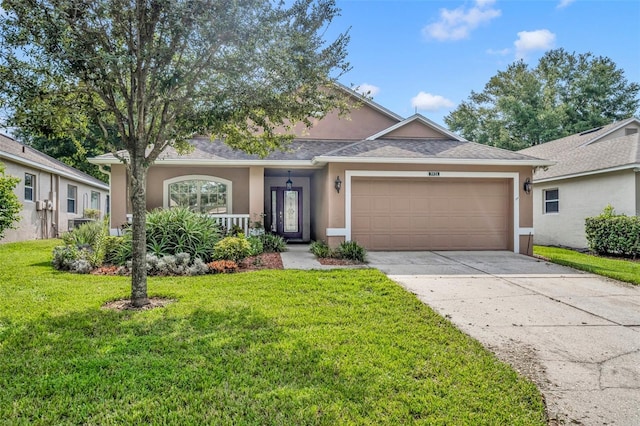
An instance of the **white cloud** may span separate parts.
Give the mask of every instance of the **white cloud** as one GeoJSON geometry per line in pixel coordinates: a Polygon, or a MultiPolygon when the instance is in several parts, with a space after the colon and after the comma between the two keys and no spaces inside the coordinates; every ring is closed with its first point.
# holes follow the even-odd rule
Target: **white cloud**
{"type": "Polygon", "coordinates": [[[440,17],[438,21],[428,25],[423,28],[422,32],[425,37],[435,39],[440,41],[464,39],[468,37],[470,32],[482,24],[488,22],[501,15],[501,11],[491,7],[496,0],[476,0],[474,6],[468,9],[464,5],[453,10],[445,9],[440,9],[440,17]]]}
{"type": "Polygon", "coordinates": [[[566,7],[575,1],[576,0],[560,0],[557,6],[556,7],[557,9],[561,9],[566,7]]]}
{"type": "Polygon", "coordinates": [[[379,87],[366,83],[362,83],[354,89],[358,93],[372,97],[379,93],[380,89],[379,87]]]}
{"type": "Polygon", "coordinates": [[[443,108],[450,108],[454,106],[454,103],[450,100],[439,95],[435,95],[421,91],[414,97],[411,100],[412,107],[422,110],[431,111],[436,111],[443,108]]]}
{"type": "Polygon", "coordinates": [[[518,32],[518,38],[514,43],[516,50],[516,59],[524,59],[530,52],[538,50],[547,50],[554,47],[556,35],[545,28],[541,30],[529,31],[524,31],[518,32]]]}

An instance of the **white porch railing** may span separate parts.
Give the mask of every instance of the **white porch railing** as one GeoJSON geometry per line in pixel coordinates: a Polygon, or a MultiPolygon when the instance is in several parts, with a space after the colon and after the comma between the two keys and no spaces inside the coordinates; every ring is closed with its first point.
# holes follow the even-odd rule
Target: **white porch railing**
{"type": "Polygon", "coordinates": [[[228,232],[232,227],[237,226],[241,228],[246,236],[250,235],[249,234],[250,222],[250,214],[210,214],[209,216],[215,219],[218,224],[228,232]]]}

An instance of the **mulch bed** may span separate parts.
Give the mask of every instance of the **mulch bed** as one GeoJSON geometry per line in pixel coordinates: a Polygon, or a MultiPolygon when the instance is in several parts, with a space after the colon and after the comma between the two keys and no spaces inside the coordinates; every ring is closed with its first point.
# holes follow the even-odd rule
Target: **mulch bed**
{"type": "Polygon", "coordinates": [[[149,304],[145,305],[141,307],[134,307],[131,303],[131,299],[123,299],[112,301],[105,303],[102,307],[103,309],[107,309],[119,311],[131,310],[134,311],[144,311],[164,307],[176,301],[175,299],[170,299],[157,297],[149,298],[149,304]]]}
{"type": "Polygon", "coordinates": [[[267,269],[283,269],[283,265],[280,253],[262,253],[261,255],[249,257],[243,260],[239,265],[238,272],[244,272],[260,270],[267,269]]]}
{"type": "Polygon", "coordinates": [[[346,259],[328,258],[317,258],[320,264],[324,265],[333,266],[342,266],[359,265],[363,265],[363,263],[361,262],[346,259]]]}

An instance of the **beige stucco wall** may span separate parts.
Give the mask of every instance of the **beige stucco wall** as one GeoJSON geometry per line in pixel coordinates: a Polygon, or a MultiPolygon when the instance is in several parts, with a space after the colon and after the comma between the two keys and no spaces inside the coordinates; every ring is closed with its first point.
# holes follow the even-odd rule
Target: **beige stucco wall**
{"type": "Polygon", "coordinates": [[[637,196],[638,192],[637,184],[638,178],[632,170],[560,180],[552,182],[536,183],[534,187],[534,223],[536,232],[535,239],[536,244],[545,245],[558,245],[579,248],[587,248],[584,226],[585,217],[598,216],[608,204],[612,205],[618,213],[633,215],[638,212],[637,196]],[[543,191],[557,188],[559,192],[559,213],[544,214],[543,191]]]}
{"type": "Polygon", "coordinates": [[[440,138],[449,139],[450,137],[439,132],[434,129],[423,124],[417,121],[413,121],[383,136],[386,139],[405,139],[428,138],[440,138]]]}
{"type": "MultiPolygon", "coordinates": [[[[252,182],[255,186],[259,179],[256,175],[261,173],[262,167],[254,168],[252,181],[251,172],[249,167],[236,168],[220,167],[194,166],[183,167],[175,166],[152,166],[149,170],[147,181],[147,210],[164,207],[164,184],[166,180],[181,176],[202,175],[220,178],[232,181],[232,214],[243,214],[260,213],[263,211],[250,212],[250,204],[254,206],[260,206],[264,204],[260,191],[251,198],[249,189],[252,182]]],[[[111,230],[119,229],[126,221],[126,214],[131,212],[130,204],[126,191],[127,185],[126,172],[123,165],[113,165],[111,173],[111,188],[113,189],[111,197],[111,230]]]]}
{"type": "Polygon", "coordinates": [[[294,133],[301,139],[321,139],[352,140],[362,140],[383,130],[397,123],[398,121],[366,105],[363,105],[358,108],[352,109],[346,117],[340,117],[337,113],[333,112],[328,114],[321,120],[312,120],[313,126],[309,129],[300,124],[294,127],[294,133]]]}
{"type": "Polygon", "coordinates": [[[312,194],[311,205],[311,231],[310,238],[315,241],[328,241],[325,232],[327,226],[329,198],[330,192],[328,177],[328,168],[326,167],[315,172],[310,181],[312,194]]]}
{"type": "MultiPolygon", "coordinates": [[[[533,214],[532,210],[533,202],[532,194],[526,194],[521,186],[526,178],[532,178],[532,167],[520,167],[473,166],[453,165],[408,165],[386,164],[373,165],[345,163],[334,163],[328,165],[328,172],[324,179],[324,187],[332,187],[335,176],[340,176],[341,180],[345,181],[345,171],[350,170],[426,171],[475,172],[501,172],[518,173],[519,181],[519,193],[518,198],[519,206],[519,228],[533,228],[533,214]]],[[[345,239],[335,236],[326,236],[326,228],[345,228],[347,225],[345,217],[345,193],[344,188],[338,195],[334,190],[328,199],[327,226],[324,231],[325,237],[320,236],[324,230],[320,228],[316,230],[319,234],[318,239],[326,238],[330,245],[336,245],[345,239]]],[[[528,243],[530,239],[527,234],[519,237],[520,248],[519,252],[525,254],[532,254],[532,245],[528,243]]],[[[511,235],[509,249],[513,249],[513,235],[511,235]]],[[[513,212],[513,205],[510,201],[510,208],[513,212]]],[[[510,224],[510,229],[513,229],[513,224],[510,224]]]]}

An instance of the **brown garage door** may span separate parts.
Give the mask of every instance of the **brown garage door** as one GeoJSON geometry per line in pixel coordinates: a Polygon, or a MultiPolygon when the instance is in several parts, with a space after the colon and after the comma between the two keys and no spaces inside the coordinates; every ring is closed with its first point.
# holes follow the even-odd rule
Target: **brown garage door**
{"type": "Polygon", "coordinates": [[[509,196],[510,184],[507,179],[452,179],[352,178],[352,239],[371,250],[505,250],[509,248],[511,221],[509,196]]]}

